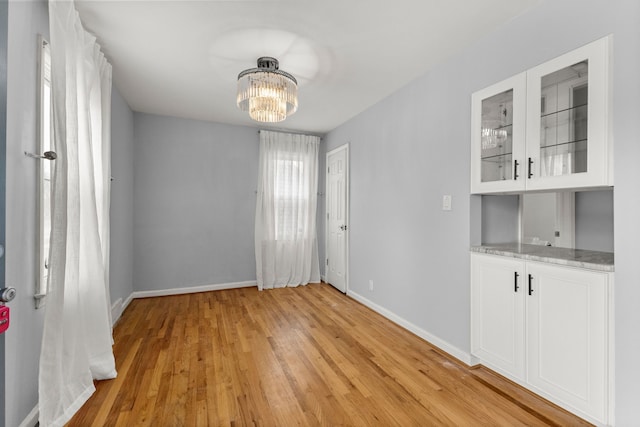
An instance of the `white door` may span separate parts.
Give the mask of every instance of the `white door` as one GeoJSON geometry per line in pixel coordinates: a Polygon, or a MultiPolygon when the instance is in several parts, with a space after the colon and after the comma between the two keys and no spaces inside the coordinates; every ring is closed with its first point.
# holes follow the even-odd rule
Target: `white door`
{"type": "Polygon", "coordinates": [[[471,319],[472,323],[471,342],[472,355],[479,357],[483,363],[504,374],[511,375],[519,379],[524,379],[524,354],[525,348],[524,325],[524,300],[526,289],[524,273],[524,262],[516,259],[487,255],[471,254],[471,319]]]}
{"type": "Polygon", "coordinates": [[[327,197],[326,207],[327,211],[326,256],[326,275],[325,280],[339,290],[346,293],[347,289],[348,259],[348,144],[327,153],[327,170],[326,179],[327,197]]]}
{"type": "Polygon", "coordinates": [[[608,274],[530,262],[527,265],[527,332],[528,347],[527,380],[532,386],[555,397],[560,401],[602,422],[606,420],[608,348],[607,298],[608,274]]]}

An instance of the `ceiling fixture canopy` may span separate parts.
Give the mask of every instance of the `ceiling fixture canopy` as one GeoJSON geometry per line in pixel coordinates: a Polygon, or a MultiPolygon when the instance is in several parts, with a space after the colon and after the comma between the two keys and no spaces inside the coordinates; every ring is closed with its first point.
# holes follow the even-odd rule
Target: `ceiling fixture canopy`
{"type": "Polygon", "coordinates": [[[297,81],[292,75],[279,69],[279,63],[277,59],[270,57],[260,57],[257,61],[257,68],[248,69],[241,72],[238,76],[237,106],[243,111],[248,111],[251,119],[261,122],[279,122],[296,112],[298,106],[297,91],[297,81]]]}

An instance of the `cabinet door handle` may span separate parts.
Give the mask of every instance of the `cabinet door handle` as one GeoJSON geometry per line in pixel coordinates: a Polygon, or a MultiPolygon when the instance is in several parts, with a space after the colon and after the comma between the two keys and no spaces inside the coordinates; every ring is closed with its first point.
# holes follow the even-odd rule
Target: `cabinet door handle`
{"type": "Polygon", "coordinates": [[[528,178],[531,179],[533,175],[532,171],[532,167],[533,161],[531,157],[529,157],[528,160],[528,178]]]}
{"type": "Polygon", "coordinates": [[[518,283],[519,274],[518,272],[514,272],[514,292],[516,292],[517,293],[519,288],[518,283]]]}
{"type": "Polygon", "coordinates": [[[533,290],[532,286],[533,276],[530,274],[528,274],[528,295],[532,295],[533,294],[533,290]]]}
{"type": "Polygon", "coordinates": [[[519,176],[518,174],[518,170],[519,162],[516,160],[514,160],[514,180],[517,180],[519,176]]]}

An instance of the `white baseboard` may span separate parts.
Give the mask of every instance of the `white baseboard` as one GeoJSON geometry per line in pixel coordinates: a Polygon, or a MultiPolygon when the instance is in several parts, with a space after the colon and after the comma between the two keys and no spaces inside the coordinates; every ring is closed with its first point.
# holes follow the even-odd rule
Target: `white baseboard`
{"type": "Polygon", "coordinates": [[[124,312],[124,311],[128,306],[134,298],[133,295],[133,291],[127,298],[124,302],[122,306],[122,312],[124,312]]]}
{"type": "Polygon", "coordinates": [[[462,350],[442,339],[417,326],[387,309],[375,303],[355,292],[348,290],[347,295],[375,311],[393,322],[406,329],[443,351],[469,366],[477,365],[477,361],[468,353],[462,350]]]}
{"type": "Polygon", "coordinates": [[[129,298],[127,299],[125,307],[128,305],[131,299],[165,296],[184,294],[204,292],[249,287],[256,287],[257,285],[256,281],[247,281],[243,282],[239,282],[219,284],[206,285],[184,288],[176,288],[163,290],[143,291],[139,291],[133,292],[129,298]]]}
{"type": "Polygon", "coordinates": [[[37,404],[21,423],[20,423],[19,427],[33,427],[38,423],[39,417],[39,408],[37,404]]]}
{"type": "Polygon", "coordinates": [[[112,327],[118,321],[123,311],[122,300],[122,298],[119,298],[112,304],[111,309],[112,327]]]}
{"type": "Polygon", "coordinates": [[[469,364],[471,367],[476,366],[481,364],[481,360],[477,357],[472,355],[470,355],[470,362],[469,364]]]}
{"type": "Polygon", "coordinates": [[[243,282],[239,282],[220,284],[205,285],[201,286],[185,288],[174,288],[165,290],[143,291],[135,291],[130,294],[123,303],[121,297],[113,303],[111,308],[112,318],[112,327],[118,321],[125,309],[126,309],[133,299],[184,294],[221,290],[248,287],[253,287],[257,286],[256,281],[247,281],[243,282]]]}

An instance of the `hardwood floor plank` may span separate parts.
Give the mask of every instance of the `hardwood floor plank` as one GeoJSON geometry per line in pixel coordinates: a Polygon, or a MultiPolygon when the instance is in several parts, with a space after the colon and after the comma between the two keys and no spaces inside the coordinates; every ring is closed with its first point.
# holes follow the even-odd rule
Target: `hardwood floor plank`
{"type": "MultiPolygon", "coordinates": [[[[112,409],[117,396],[122,391],[122,387],[126,380],[132,365],[137,358],[136,357],[140,348],[141,340],[136,340],[132,348],[129,349],[123,364],[119,369],[119,373],[117,378],[109,381],[111,383],[111,387],[107,390],[100,390],[102,398],[101,404],[98,408],[97,413],[92,419],[91,426],[98,426],[105,425],[107,416],[112,409]]],[[[97,395],[98,391],[94,394],[97,395]]]]}
{"type": "Polygon", "coordinates": [[[454,426],[583,425],[587,423],[484,368],[472,369],[324,283],[259,292],[254,288],[248,288],[136,300],[129,305],[114,331],[114,351],[119,376],[113,380],[97,382],[97,391],[70,422],[69,426],[340,426],[416,426],[449,425],[454,426]]]}

